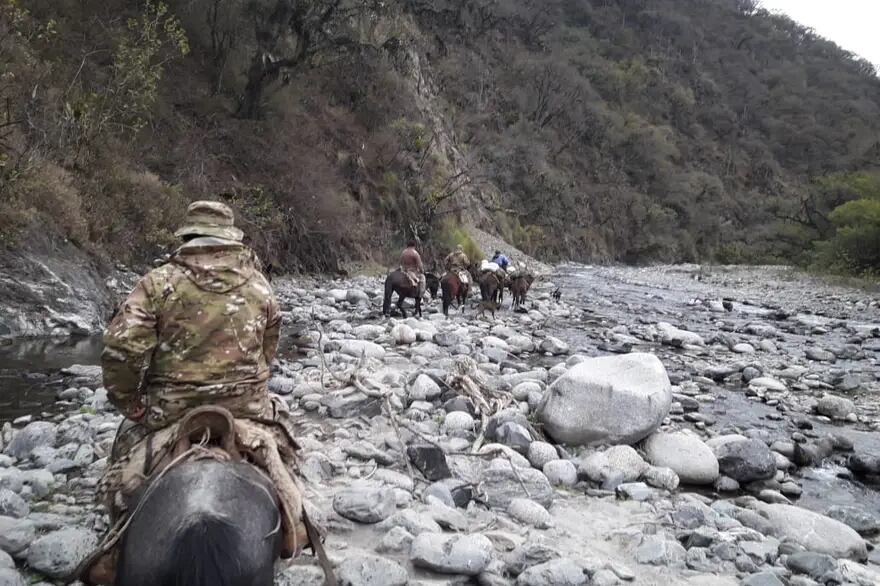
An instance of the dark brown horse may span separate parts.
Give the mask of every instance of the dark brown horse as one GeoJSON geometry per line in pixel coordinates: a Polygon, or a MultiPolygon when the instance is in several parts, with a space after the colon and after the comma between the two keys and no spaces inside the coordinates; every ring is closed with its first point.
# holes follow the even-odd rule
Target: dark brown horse
{"type": "Polygon", "coordinates": [[[481,297],[482,301],[495,301],[500,307],[503,297],[503,284],[501,278],[491,271],[485,271],[480,274],[477,281],[480,287],[481,297]]]}
{"type": "Polygon", "coordinates": [[[391,308],[392,296],[395,292],[398,295],[397,306],[403,318],[407,318],[403,305],[405,298],[411,298],[415,300],[415,314],[422,318],[421,297],[418,290],[418,286],[413,286],[410,280],[404,272],[399,269],[389,274],[385,282],[385,290],[383,304],[383,316],[389,316],[391,308]]]}
{"type": "Polygon", "coordinates": [[[522,275],[514,278],[510,284],[509,287],[512,297],[513,308],[515,309],[525,304],[526,296],[534,280],[534,277],[530,275],[522,275]]]}
{"type": "Polygon", "coordinates": [[[457,272],[447,272],[440,280],[440,286],[442,293],[442,305],[444,315],[448,317],[449,308],[454,300],[462,312],[464,309],[464,305],[470,293],[470,284],[462,281],[457,272]]]}
{"type": "Polygon", "coordinates": [[[426,283],[426,289],[430,294],[432,299],[436,299],[438,292],[440,288],[440,280],[435,273],[427,272],[429,273],[425,273],[426,283]]]}

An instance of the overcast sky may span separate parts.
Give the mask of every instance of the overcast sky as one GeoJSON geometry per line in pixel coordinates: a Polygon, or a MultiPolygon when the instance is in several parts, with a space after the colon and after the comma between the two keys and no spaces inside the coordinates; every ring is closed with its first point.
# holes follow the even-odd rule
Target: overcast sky
{"type": "Polygon", "coordinates": [[[818,34],[835,42],[845,49],[862,56],[876,64],[880,64],[880,35],[877,31],[877,27],[880,22],[880,0],[763,0],[762,4],[766,9],[784,12],[793,19],[815,30],[818,34]]]}

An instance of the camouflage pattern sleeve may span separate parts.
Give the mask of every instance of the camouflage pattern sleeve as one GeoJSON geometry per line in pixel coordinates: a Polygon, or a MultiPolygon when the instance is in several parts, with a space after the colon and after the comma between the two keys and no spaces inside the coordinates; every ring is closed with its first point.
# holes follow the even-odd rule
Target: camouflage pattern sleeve
{"type": "Polygon", "coordinates": [[[103,337],[104,348],[102,354],[103,380],[110,402],[126,416],[134,415],[142,408],[139,387],[148,358],[157,344],[157,322],[154,293],[154,285],[151,273],[140,281],[122,305],[108,326],[103,337]]]}
{"type": "Polygon", "coordinates": [[[272,293],[269,297],[267,307],[267,321],[263,341],[263,352],[267,367],[269,367],[274,359],[277,351],[280,333],[281,319],[281,315],[277,299],[272,293]]]}

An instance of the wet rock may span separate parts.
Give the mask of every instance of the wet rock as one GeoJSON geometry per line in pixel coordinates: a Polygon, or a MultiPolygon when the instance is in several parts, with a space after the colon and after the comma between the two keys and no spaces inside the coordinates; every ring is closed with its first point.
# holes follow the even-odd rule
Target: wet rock
{"type": "Polygon", "coordinates": [[[671,386],[666,371],[656,356],[648,354],[631,354],[627,355],[588,359],[572,368],[554,382],[546,392],[537,414],[547,433],[557,441],[573,445],[586,445],[597,442],[620,443],[635,443],[655,431],[667,414],[672,401],[671,386]]]}
{"type": "Polygon", "coordinates": [[[833,419],[842,420],[847,418],[847,416],[856,412],[855,404],[851,400],[844,398],[826,394],[819,399],[816,409],[819,414],[827,416],[833,419]]]}
{"type": "Polygon", "coordinates": [[[445,478],[449,478],[453,475],[450,470],[443,450],[436,446],[429,444],[418,444],[408,446],[407,453],[414,466],[421,471],[425,478],[432,481],[440,480],[445,478]]]}
{"type": "Polygon", "coordinates": [[[475,576],[481,573],[489,564],[492,558],[494,549],[490,540],[482,535],[461,535],[449,536],[433,533],[422,533],[413,540],[410,555],[410,559],[415,566],[425,568],[442,573],[475,576]]]}
{"type": "Polygon", "coordinates": [[[530,498],[545,507],[549,507],[553,502],[554,491],[547,478],[543,473],[532,468],[517,468],[515,471],[507,460],[495,460],[492,465],[483,473],[481,487],[485,495],[487,503],[494,508],[505,510],[514,498],[530,498]],[[526,490],[522,490],[524,485],[526,490]]]}
{"type": "Polygon", "coordinates": [[[823,439],[813,443],[795,443],[793,458],[796,465],[801,467],[810,466],[815,466],[820,464],[833,453],[833,445],[829,439],[823,439]]]}
{"type": "Polygon", "coordinates": [[[396,509],[396,503],[392,492],[382,488],[367,486],[354,486],[338,491],[335,495],[333,501],[333,507],[337,514],[343,517],[360,523],[369,524],[377,523],[384,520],[394,513],[396,509]]]}
{"type": "Polygon", "coordinates": [[[854,454],[848,459],[847,466],[854,474],[861,476],[880,476],[880,455],[866,454],[854,454]]]}
{"type": "Polygon", "coordinates": [[[339,342],[339,352],[357,358],[363,357],[370,358],[381,359],[385,357],[385,349],[381,346],[373,342],[361,340],[343,340],[339,342]]]}
{"type": "Polygon", "coordinates": [[[29,512],[29,507],[23,498],[8,488],[2,488],[0,491],[0,516],[19,518],[23,518],[27,516],[29,512]]]}
{"type": "Polygon", "coordinates": [[[15,432],[12,437],[12,441],[6,446],[5,453],[20,460],[27,459],[36,448],[43,447],[54,448],[57,437],[57,425],[49,422],[38,421],[30,423],[25,427],[15,432]]]}
{"type": "Polygon", "coordinates": [[[25,551],[36,538],[36,530],[33,522],[26,519],[20,519],[4,516],[0,516],[0,549],[14,557],[25,551]]]}
{"type": "Polygon", "coordinates": [[[339,586],[405,586],[409,581],[408,573],[401,565],[391,560],[381,557],[369,555],[360,555],[347,558],[335,568],[335,572],[339,586]]]}
{"type": "Polygon", "coordinates": [[[861,535],[866,536],[874,535],[880,532],[880,516],[871,513],[857,506],[848,506],[836,505],[831,507],[826,511],[826,515],[831,518],[847,525],[852,528],[861,535]]]}
{"type": "Polygon", "coordinates": [[[69,575],[85,557],[91,553],[97,545],[98,541],[97,536],[90,531],[79,528],[65,528],[48,534],[36,540],[28,549],[27,560],[29,567],[43,574],[53,578],[60,579],[69,575]]]}
{"type": "Polygon", "coordinates": [[[577,483],[578,475],[577,469],[574,463],[568,460],[563,460],[562,459],[549,461],[543,466],[542,471],[552,486],[573,486],[577,483]]]}
{"type": "Polygon", "coordinates": [[[714,450],[718,460],[720,472],[741,483],[772,478],[776,472],[776,464],[775,459],[767,445],[760,441],[748,439],[722,444],[714,450]]]}
{"type": "Polygon", "coordinates": [[[695,435],[681,432],[672,433],[658,432],[648,437],[644,444],[644,449],[648,460],[651,464],[672,469],[683,483],[701,485],[714,483],[719,474],[719,463],[712,450],[695,435]]]}
{"type": "Polygon", "coordinates": [[[852,528],[836,520],[798,507],[781,504],[773,504],[762,507],[761,512],[773,525],[778,535],[801,545],[811,551],[828,554],[836,558],[851,558],[857,560],[865,560],[868,556],[865,542],[852,528]]]}
{"type": "Polygon", "coordinates": [[[524,498],[513,498],[507,508],[507,514],[522,523],[541,529],[546,528],[550,526],[551,518],[550,513],[540,504],[532,500],[524,498]]]}
{"type": "Polygon", "coordinates": [[[519,575],[515,586],[584,586],[591,583],[590,576],[582,565],[570,558],[561,558],[552,560],[530,567],[519,575]]]}

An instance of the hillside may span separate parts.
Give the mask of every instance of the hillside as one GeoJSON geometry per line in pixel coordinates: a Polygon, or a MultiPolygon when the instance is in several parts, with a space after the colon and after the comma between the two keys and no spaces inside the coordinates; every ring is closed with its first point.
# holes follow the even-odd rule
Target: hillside
{"type": "Polygon", "coordinates": [[[349,259],[383,261],[408,235],[417,234],[431,251],[463,238],[461,227],[472,224],[500,235],[528,253],[551,259],[646,261],[811,261],[814,241],[848,237],[848,250],[818,248],[855,271],[871,269],[873,260],[851,258],[875,227],[858,224],[879,211],[880,83],[874,68],[784,17],[761,11],[750,0],[347,0],[146,0],[1,0],[0,61],[10,64],[0,79],[0,196],[0,240],[11,249],[22,248],[35,230],[69,240],[98,257],[135,263],[149,260],[167,244],[188,200],[219,197],[234,205],[260,254],[293,270],[332,270],[349,259]],[[867,198],[864,209],[832,212],[846,202],[867,198]]]}

